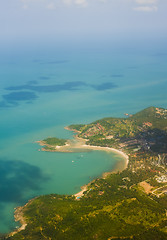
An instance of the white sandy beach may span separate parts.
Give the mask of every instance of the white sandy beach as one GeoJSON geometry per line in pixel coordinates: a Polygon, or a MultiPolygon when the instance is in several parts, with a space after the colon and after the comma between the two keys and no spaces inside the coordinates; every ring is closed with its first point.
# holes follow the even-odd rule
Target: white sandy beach
{"type": "MultiPolygon", "coordinates": [[[[44,148],[42,148],[42,151],[60,152],[79,152],[79,151],[84,149],[85,150],[97,150],[111,152],[116,153],[122,156],[125,160],[123,167],[124,168],[120,170],[126,169],[128,165],[129,159],[128,155],[122,151],[114,148],[106,147],[97,146],[89,145],[86,144],[87,140],[82,138],[80,138],[76,135],[75,135],[73,140],[68,140],[66,144],[67,145],[61,146],[51,146],[56,149],[52,150],[47,150],[44,148]]],[[[38,143],[42,146],[49,146],[42,141],[38,141],[38,143]]]]}
{"type": "MultiPolygon", "coordinates": [[[[79,148],[88,149],[94,150],[98,150],[112,152],[116,153],[124,157],[125,161],[125,164],[121,170],[122,170],[126,169],[128,165],[129,159],[128,155],[121,151],[113,148],[106,147],[94,146],[83,144],[79,145],[79,148]]],[[[90,183],[87,185],[83,185],[85,186],[81,187],[81,191],[73,195],[77,198],[76,199],[82,198],[81,197],[85,194],[83,194],[87,189],[90,183]]],[[[110,174],[114,172],[115,171],[110,171],[112,172],[106,172],[103,174],[103,178],[105,178],[110,174]]]]}
{"type": "MultiPolygon", "coordinates": [[[[50,150],[53,152],[74,152],[82,150],[95,150],[111,152],[121,155],[123,157],[124,161],[119,162],[119,163],[115,170],[114,170],[110,172],[105,172],[102,177],[104,178],[108,175],[114,172],[121,171],[122,171],[127,168],[129,160],[129,158],[127,154],[126,154],[122,151],[114,148],[97,146],[89,145],[86,144],[87,140],[82,138],[80,138],[76,135],[75,135],[73,140],[68,140],[65,146],[54,146],[55,148],[55,150],[50,150]]],[[[83,196],[83,192],[86,191],[90,183],[87,185],[85,185],[81,187],[81,191],[73,195],[77,198],[75,199],[78,199],[83,196]]],[[[41,145],[45,145],[43,141],[39,141],[37,142],[41,145]]],[[[51,151],[49,150],[45,150],[45,148],[42,148],[42,151],[51,151]]],[[[66,128],[65,129],[69,130],[71,129],[66,128]]]]}
{"type": "MultiPolygon", "coordinates": [[[[85,144],[86,142],[86,140],[75,136],[76,141],[74,143],[73,140],[68,140],[68,142],[63,146],[52,146],[55,147],[55,148],[56,149],[51,151],[60,152],[75,152],[75,150],[83,149],[98,150],[104,151],[117,153],[118,154],[125,158],[127,163],[125,164],[128,164],[128,155],[123,152],[123,151],[113,148],[97,146],[89,145],[85,144]]],[[[45,145],[42,140],[37,142],[42,146],[45,145]]],[[[45,149],[41,149],[44,151],[45,151],[45,149]]],[[[48,144],[47,146],[49,146],[48,144]]]]}

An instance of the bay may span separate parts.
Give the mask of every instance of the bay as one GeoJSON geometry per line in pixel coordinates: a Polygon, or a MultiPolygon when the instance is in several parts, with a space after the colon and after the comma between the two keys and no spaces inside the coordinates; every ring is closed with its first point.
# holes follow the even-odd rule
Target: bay
{"type": "Polygon", "coordinates": [[[49,47],[47,45],[42,49],[35,49],[29,45],[29,50],[24,51],[18,47],[14,50],[12,49],[6,53],[4,49],[0,58],[0,108],[1,112],[0,125],[0,211],[1,215],[0,224],[0,233],[6,233],[14,229],[19,224],[14,222],[13,216],[15,207],[25,204],[28,200],[36,196],[53,193],[64,194],[73,194],[79,191],[81,186],[100,176],[105,172],[113,170],[122,157],[113,153],[107,153],[103,151],[96,151],[73,153],[51,153],[39,151],[40,147],[36,142],[49,136],[72,139],[73,133],[64,129],[65,126],[75,123],[88,123],[104,117],[124,117],[125,112],[132,114],[150,106],[167,107],[166,89],[167,85],[167,55],[162,54],[161,47],[151,46],[147,52],[137,48],[133,50],[121,49],[110,46],[101,47],[96,49],[90,46],[85,49],[69,48],[58,48],[54,45],[49,47]]]}

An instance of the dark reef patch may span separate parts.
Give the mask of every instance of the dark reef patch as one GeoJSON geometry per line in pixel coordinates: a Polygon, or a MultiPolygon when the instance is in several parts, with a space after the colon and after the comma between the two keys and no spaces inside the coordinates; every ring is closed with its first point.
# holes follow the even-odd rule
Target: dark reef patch
{"type": "Polygon", "coordinates": [[[126,69],[133,69],[131,70],[135,69],[138,69],[140,67],[136,66],[130,66],[126,69]]]}
{"type": "Polygon", "coordinates": [[[115,88],[118,86],[111,82],[106,82],[98,85],[92,85],[90,86],[99,91],[102,91],[115,88]]]}
{"type": "Polygon", "coordinates": [[[167,56],[167,52],[158,52],[156,53],[151,56],[158,57],[166,57],[167,56]]]}
{"type": "Polygon", "coordinates": [[[38,78],[41,80],[49,80],[50,78],[51,77],[41,76],[38,78]]]}
{"type": "Polygon", "coordinates": [[[74,90],[78,90],[78,88],[82,86],[86,86],[87,85],[83,82],[79,81],[74,81],[76,82],[66,82],[62,84],[48,85],[43,85],[37,86],[26,84],[28,85],[12,86],[5,89],[8,90],[13,91],[18,90],[29,90],[37,92],[57,92],[66,90],[69,91],[74,90]]]}
{"type": "Polygon", "coordinates": [[[19,92],[14,92],[4,95],[3,94],[3,99],[9,103],[14,103],[20,101],[26,101],[35,100],[37,97],[35,93],[26,91],[21,91],[19,92]]]}
{"type": "Polygon", "coordinates": [[[106,75],[101,75],[100,78],[103,79],[109,77],[106,75]]]}
{"type": "Polygon", "coordinates": [[[16,104],[9,105],[7,102],[4,101],[1,101],[0,104],[0,108],[8,108],[18,105],[16,104]]]}
{"type": "Polygon", "coordinates": [[[122,74],[112,74],[111,77],[114,78],[121,78],[125,76],[122,74]]]}
{"type": "Polygon", "coordinates": [[[62,64],[70,62],[67,60],[55,60],[51,61],[42,62],[39,64],[62,64]]]}
{"type": "Polygon", "coordinates": [[[33,81],[28,81],[27,84],[30,85],[34,84],[38,84],[39,83],[35,80],[31,80],[33,81]]]}
{"type": "MultiPolygon", "coordinates": [[[[106,82],[99,84],[92,84],[86,83],[82,81],[77,81],[65,82],[61,84],[47,85],[40,85],[36,84],[39,82],[35,81],[28,81],[27,84],[15,86],[11,86],[4,89],[11,92],[10,93],[2,96],[4,100],[0,102],[0,108],[7,108],[17,106],[19,102],[23,101],[27,103],[32,103],[34,99],[35,100],[39,97],[35,94],[38,93],[51,93],[65,91],[75,91],[80,90],[84,87],[88,88],[92,88],[98,91],[103,91],[115,88],[118,86],[113,83],[114,82],[106,82]]],[[[45,80],[49,79],[49,77],[42,76],[41,79],[45,80]]]]}
{"type": "Polygon", "coordinates": [[[15,202],[20,203],[26,200],[25,198],[24,200],[24,194],[29,191],[32,190],[39,190],[41,185],[41,181],[46,181],[48,178],[42,174],[41,170],[37,167],[21,161],[13,160],[6,160],[0,159],[0,193],[1,191],[0,198],[0,202],[15,202]]]}

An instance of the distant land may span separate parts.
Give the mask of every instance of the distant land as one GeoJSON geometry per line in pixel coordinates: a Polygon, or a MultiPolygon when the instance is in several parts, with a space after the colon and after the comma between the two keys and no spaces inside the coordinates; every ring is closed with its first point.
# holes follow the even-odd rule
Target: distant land
{"type": "Polygon", "coordinates": [[[85,185],[80,193],[73,195],[61,195],[53,194],[37,197],[29,201],[25,206],[17,208],[15,212],[15,219],[22,224],[21,228],[1,239],[19,240],[23,239],[28,240],[42,240],[46,239],[51,240],[73,240],[77,239],[82,240],[118,240],[122,239],[127,240],[163,240],[167,239],[167,109],[154,107],[150,107],[132,115],[125,113],[125,118],[105,118],[89,124],[77,124],[68,126],[69,130],[75,131],[77,140],[75,144],[71,144],[70,140],[55,138],[48,138],[38,142],[43,146],[43,151],[74,151],[78,148],[103,149],[115,149],[127,156],[128,163],[126,167],[123,171],[106,175],[91,182],[86,187],[85,185]]]}

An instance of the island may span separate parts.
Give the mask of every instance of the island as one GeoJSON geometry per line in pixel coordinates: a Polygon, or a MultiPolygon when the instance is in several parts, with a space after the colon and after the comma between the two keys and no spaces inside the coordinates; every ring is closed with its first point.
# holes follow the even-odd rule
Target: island
{"type": "Polygon", "coordinates": [[[49,137],[41,141],[37,141],[37,144],[38,142],[41,146],[45,146],[42,149],[42,151],[56,151],[58,148],[67,144],[67,140],[54,137],[49,137]]]}
{"type": "Polygon", "coordinates": [[[154,107],[150,107],[133,115],[126,113],[124,118],[105,118],[89,124],[69,125],[68,129],[76,132],[75,137],[76,141],[65,140],[51,138],[38,142],[45,146],[42,151],[73,151],[77,149],[84,148],[107,150],[116,150],[124,154],[128,161],[125,169],[118,172],[108,174],[93,181],[83,188],[80,193],[73,195],[62,195],[52,194],[38,197],[28,202],[25,206],[16,209],[15,217],[25,226],[8,235],[5,239],[15,240],[19,240],[23,239],[28,240],[48,239],[57,240],[73,240],[77,239],[84,240],[118,240],[122,239],[127,240],[163,240],[167,239],[167,109],[154,107]]]}

